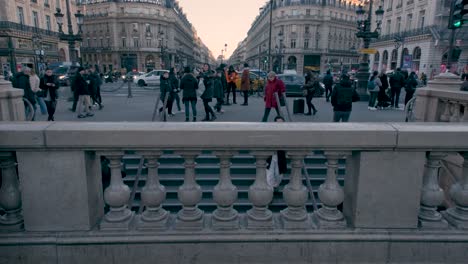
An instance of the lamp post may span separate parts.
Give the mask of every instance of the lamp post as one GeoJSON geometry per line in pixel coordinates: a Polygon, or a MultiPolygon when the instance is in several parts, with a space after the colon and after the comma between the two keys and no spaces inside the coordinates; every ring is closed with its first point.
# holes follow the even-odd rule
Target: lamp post
{"type": "Polygon", "coordinates": [[[400,61],[400,66],[399,66],[402,70],[403,66],[404,56],[403,50],[404,51],[405,38],[402,36],[396,36],[394,39],[394,45],[397,52],[397,54],[400,47],[402,48],[401,58],[400,61]]]}
{"type": "Polygon", "coordinates": [[[56,9],[57,12],[53,15],[56,17],[57,23],[59,27],[60,40],[69,42],[68,43],[70,61],[75,62],[77,61],[75,49],[75,42],[81,42],[82,38],[81,33],[82,33],[83,15],[79,10],[75,15],[77,21],[78,29],[78,33],[74,35],[73,31],[71,19],[70,8],[69,0],[66,0],[68,34],[64,33],[62,29],[63,21],[64,14],[61,13],[61,9],[59,8],[56,9]]]}
{"type": "Polygon", "coordinates": [[[35,64],[36,72],[39,76],[41,72],[41,66],[43,61],[44,51],[42,48],[42,38],[40,35],[36,34],[32,36],[32,43],[33,43],[35,58],[34,56],[35,62],[35,64]]]}
{"type": "MultiPolygon", "coordinates": [[[[383,17],[384,11],[381,5],[375,12],[376,18],[376,22],[377,28],[373,31],[371,31],[371,24],[372,12],[373,0],[369,0],[369,9],[366,16],[366,12],[361,5],[360,5],[356,11],[358,18],[357,25],[358,23],[358,31],[356,34],[357,38],[362,38],[364,43],[364,49],[368,49],[370,44],[371,39],[379,37],[379,32],[383,17]]],[[[357,91],[361,98],[361,100],[367,100],[368,97],[367,92],[367,82],[370,74],[369,71],[369,56],[364,50],[361,63],[360,62],[358,73],[355,75],[358,80],[358,86],[357,91]]]]}
{"type": "Polygon", "coordinates": [[[167,69],[165,49],[166,47],[164,41],[164,33],[161,29],[158,33],[159,45],[160,50],[161,64],[163,65],[161,65],[163,69],[167,69]]]}

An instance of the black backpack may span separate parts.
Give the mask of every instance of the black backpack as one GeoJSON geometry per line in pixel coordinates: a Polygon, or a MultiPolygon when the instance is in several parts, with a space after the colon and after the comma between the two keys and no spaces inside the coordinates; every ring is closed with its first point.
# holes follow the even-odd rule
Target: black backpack
{"type": "Polygon", "coordinates": [[[346,87],[339,86],[334,89],[338,88],[337,93],[337,104],[340,105],[347,105],[352,104],[353,100],[353,89],[351,88],[344,88],[346,87]]]}

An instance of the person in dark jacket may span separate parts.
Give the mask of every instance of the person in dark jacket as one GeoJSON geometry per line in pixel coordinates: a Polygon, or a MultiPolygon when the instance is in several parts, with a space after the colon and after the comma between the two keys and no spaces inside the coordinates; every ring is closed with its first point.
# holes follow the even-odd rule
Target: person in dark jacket
{"type": "MultiPolygon", "coordinates": [[[[174,116],[172,112],[172,108],[174,97],[175,91],[171,81],[169,77],[169,73],[167,72],[163,72],[165,73],[161,76],[160,83],[160,99],[163,103],[163,107],[160,107],[159,112],[162,112],[164,109],[164,103],[166,103],[166,107],[169,116],[174,116]]],[[[164,118],[164,121],[166,121],[166,118],[164,118]]]]}
{"type": "Polygon", "coordinates": [[[331,74],[330,70],[327,70],[326,74],[323,79],[323,83],[325,87],[326,93],[326,101],[328,102],[332,92],[333,86],[333,77],[331,74]]]}
{"type": "Polygon", "coordinates": [[[196,78],[191,72],[190,67],[184,67],[184,74],[181,80],[180,88],[183,92],[182,101],[185,105],[185,113],[186,119],[184,120],[188,123],[190,115],[189,106],[191,104],[193,116],[193,122],[196,122],[197,112],[196,108],[198,83],[196,78]]]}
{"type": "Polygon", "coordinates": [[[180,98],[179,94],[180,90],[179,80],[176,74],[176,70],[173,66],[170,70],[169,75],[169,79],[171,83],[173,90],[173,103],[176,102],[177,108],[180,113],[181,110],[180,102],[180,98]]]}
{"type": "Polygon", "coordinates": [[[401,91],[401,88],[404,86],[405,82],[405,78],[403,74],[401,72],[400,68],[397,68],[396,70],[390,77],[389,83],[391,88],[391,105],[395,108],[399,108],[399,99],[401,91]]]}
{"type": "Polygon", "coordinates": [[[224,69],[220,67],[216,69],[216,74],[213,80],[213,86],[214,90],[213,93],[213,97],[216,98],[217,102],[214,108],[219,113],[223,113],[222,107],[224,95],[224,88],[222,82],[222,77],[224,74],[224,69]]]}
{"type": "Polygon", "coordinates": [[[247,106],[248,104],[248,93],[250,89],[250,85],[251,85],[249,65],[246,63],[244,63],[244,68],[242,74],[241,81],[241,85],[240,89],[244,96],[244,103],[240,105],[247,106]]]}
{"type": "Polygon", "coordinates": [[[90,94],[89,87],[90,81],[86,79],[86,71],[83,67],[79,67],[76,75],[73,81],[72,86],[75,91],[77,91],[78,99],[77,109],[78,111],[78,118],[83,118],[95,115],[91,111],[90,107],[91,105],[90,98],[90,94]]]}
{"type": "MultiPolygon", "coordinates": [[[[36,96],[34,92],[32,91],[30,81],[30,77],[31,69],[27,67],[23,67],[21,72],[17,73],[14,78],[12,84],[14,88],[18,88],[24,90],[23,98],[27,99],[32,105],[33,109],[29,109],[27,104],[25,102],[26,111],[30,110],[34,110],[34,113],[32,119],[33,122],[35,118],[36,100],[36,96]]],[[[29,112],[25,114],[29,115],[29,112]]]]}
{"type": "Polygon", "coordinates": [[[405,100],[405,107],[408,102],[413,96],[417,87],[418,83],[416,74],[415,72],[411,72],[406,83],[405,89],[406,93],[405,100]]]}
{"type": "Polygon", "coordinates": [[[201,121],[212,121],[216,120],[216,116],[214,111],[209,104],[212,100],[214,92],[214,73],[211,69],[210,65],[206,63],[203,66],[203,71],[201,77],[202,79],[203,77],[203,83],[205,87],[205,89],[201,96],[200,96],[203,101],[205,112],[205,118],[201,121]]]}
{"type": "Polygon", "coordinates": [[[59,87],[59,83],[56,77],[53,73],[51,69],[46,69],[45,74],[41,79],[40,82],[40,89],[43,91],[44,95],[44,99],[46,106],[48,114],[48,121],[55,121],[54,118],[54,114],[56,110],[58,95],[57,91],[59,87]]]}
{"type": "Polygon", "coordinates": [[[88,80],[90,81],[89,88],[90,96],[93,102],[93,104],[98,104],[100,110],[103,108],[101,95],[100,94],[100,86],[102,85],[102,81],[99,75],[99,74],[94,66],[91,66],[88,70],[88,80]]]}
{"type": "Polygon", "coordinates": [[[336,122],[348,122],[352,109],[352,103],[359,100],[359,96],[356,91],[352,87],[352,83],[348,75],[343,74],[340,81],[334,88],[331,95],[331,103],[333,107],[334,114],[333,121],[336,122]]]}
{"type": "Polygon", "coordinates": [[[311,73],[310,73],[306,83],[303,88],[305,92],[306,97],[306,101],[308,108],[308,112],[304,115],[314,115],[318,112],[316,108],[312,102],[312,100],[317,89],[321,89],[319,87],[319,82],[316,77],[311,73]],[[313,114],[312,112],[313,109],[313,114]]]}
{"type": "Polygon", "coordinates": [[[378,101],[377,106],[378,109],[382,109],[388,106],[390,98],[388,97],[386,92],[389,87],[388,77],[387,76],[384,71],[385,70],[382,70],[380,75],[379,76],[380,82],[381,80],[382,85],[379,90],[378,96],[377,97],[378,101]]]}

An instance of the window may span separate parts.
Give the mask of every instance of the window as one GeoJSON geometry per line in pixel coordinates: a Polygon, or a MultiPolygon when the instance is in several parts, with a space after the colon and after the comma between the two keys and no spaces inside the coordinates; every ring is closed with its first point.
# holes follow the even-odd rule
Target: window
{"type": "Polygon", "coordinates": [[[108,47],[112,46],[110,44],[110,39],[108,36],[106,39],[107,43],[107,47],[108,47]]]}
{"type": "Polygon", "coordinates": [[[297,9],[293,9],[292,12],[292,16],[296,16],[300,14],[299,13],[297,9]]]}
{"type": "Polygon", "coordinates": [[[103,47],[104,47],[104,43],[103,38],[100,38],[100,46],[103,47]]]}
{"type": "Polygon", "coordinates": [[[406,30],[410,30],[411,28],[411,26],[413,22],[413,16],[412,14],[408,14],[407,17],[406,26],[406,30]]]}
{"type": "Polygon", "coordinates": [[[419,18],[418,25],[420,28],[424,27],[425,19],[425,10],[423,10],[419,12],[419,18]]]}
{"type": "Polygon", "coordinates": [[[56,6],[55,4],[56,8],[60,8],[61,7],[60,4],[61,1],[60,0],[56,0],[56,6]]]}
{"type": "Polygon", "coordinates": [[[281,11],[281,17],[284,17],[285,15],[285,11],[283,11],[285,10],[281,11]]]}
{"type": "Polygon", "coordinates": [[[400,32],[401,28],[401,17],[398,17],[396,21],[396,32],[400,32]]]}
{"type": "Polygon", "coordinates": [[[306,9],[306,15],[309,16],[310,16],[311,12],[311,10],[310,9],[306,9]]]}
{"type": "Polygon", "coordinates": [[[122,47],[126,47],[126,38],[124,37],[122,37],[122,47]]]}
{"type": "Polygon", "coordinates": [[[32,14],[34,27],[39,27],[39,22],[38,13],[35,11],[33,11],[32,14]]]}
{"type": "Polygon", "coordinates": [[[46,15],[46,29],[50,31],[51,29],[51,17],[48,15],[46,15]]]}
{"type": "Polygon", "coordinates": [[[32,3],[37,3],[37,0],[31,0],[32,3]]]}
{"type": "Polygon", "coordinates": [[[388,0],[387,5],[387,11],[388,11],[392,10],[393,2],[393,0],[388,0]]]}
{"type": "Polygon", "coordinates": [[[296,47],[296,39],[291,39],[291,41],[290,45],[291,43],[290,47],[293,49],[297,48],[296,47]]]}
{"type": "Polygon", "coordinates": [[[145,27],[146,34],[147,33],[151,33],[151,28],[150,24],[146,24],[145,27]]]}
{"type": "Polygon", "coordinates": [[[305,34],[309,34],[310,32],[310,27],[309,26],[305,26],[305,34]]]}
{"type": "Polygon", "coordinates": [[[18,20],[20,24],[24,24],[24,12],[22,7],[18,7],[17,10],[17,12],[18,20]]]}
{"type": "Polygon", "coordinates": [[[292,33],[296,33],[297,31],[297,25],[292,25],[291,27],[291,31],[292,33]]]}
{"type": "Polygon", "coordinates": [[[133,46],[135,47],[139,47],[139,39],[137,38],[133,38],[133,46]]]}
{"type": "Polygon", "coordinates": [[[146,39],[146,43],[147,47],[151,47],[152,45],[152,40],[150,39],[146,39]]]}
{"type": "Polygon", "coordinates": [[[391,32],[391,20],[387,20],[386,25],[386,32],[385,30],[386,34],[390,34],[391,32]]]}
{"type": "Polygon", "coordinates": [[[308,49],[309,47],[309,39],[304,39],[304,49],[308,49]]]}
{"type": "Polygon", "coordinates": [[[49,0],[44,0],[44,6],[46,7],[50,7],[49,0]]]}
{"type": "Polygon", "coordinates": [[[89,38],[87,38],[87,46],[90,47],[91,47],[91,39],[89,38]]]}

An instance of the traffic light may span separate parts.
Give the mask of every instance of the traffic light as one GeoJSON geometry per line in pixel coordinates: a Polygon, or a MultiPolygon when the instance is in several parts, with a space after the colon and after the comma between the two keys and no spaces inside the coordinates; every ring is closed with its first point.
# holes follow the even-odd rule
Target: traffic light
{"type": "Polygon", "coordinates": [[[468,0],[453,0],[450,12],[449,23],[449,29],[455,29],[459,28],[463,25],[466,20],[465,18],[464,20],[464,15],[468,13],[468,0]]]}

